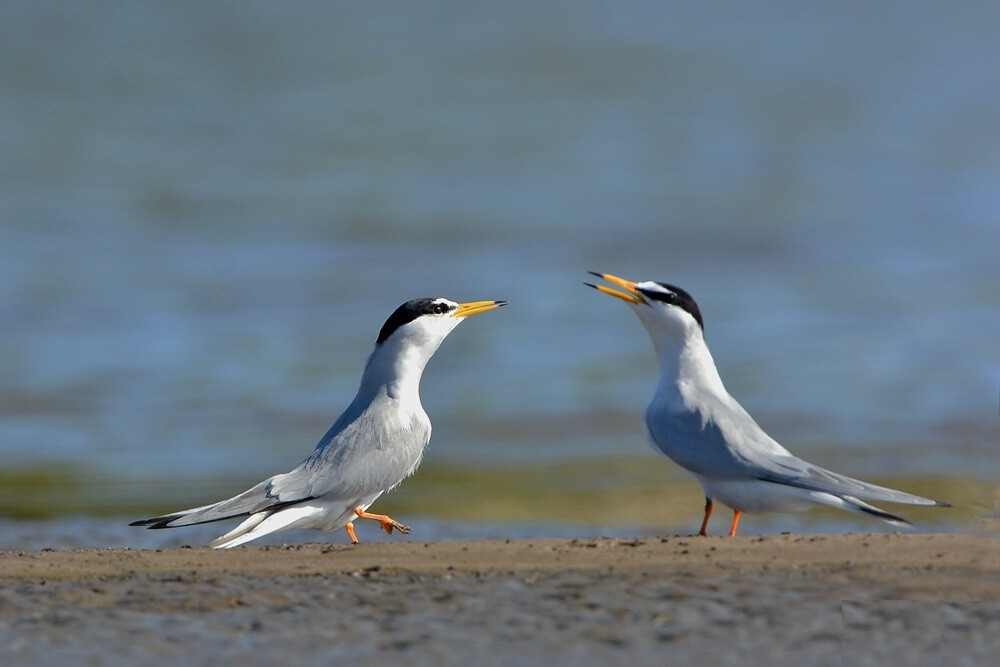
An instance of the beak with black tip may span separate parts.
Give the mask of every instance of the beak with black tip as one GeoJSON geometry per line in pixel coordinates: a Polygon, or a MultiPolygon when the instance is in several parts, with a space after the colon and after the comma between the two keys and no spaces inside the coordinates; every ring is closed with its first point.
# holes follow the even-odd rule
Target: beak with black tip
{"type": "Polygon", "coordinates": [[[486,300],[484,301],[479,301],[459,303],[458,308],[453,312],[453,316],[461,318],[467,317],[487,312],[494,309],[507,305],[508,302],[504,300],[486,300]]]}
{"type": "Polygon", "coordinates": [[[614,289],[606,286],[589,283],[585,284],[601,292],[623,300],[632,305],[642,304],[646,303],[642,296],[636,287],[636,283],[610,274],[590,271],[589,273],[602,279],[616,286],[621,288],[621,290],[614,289]]]}

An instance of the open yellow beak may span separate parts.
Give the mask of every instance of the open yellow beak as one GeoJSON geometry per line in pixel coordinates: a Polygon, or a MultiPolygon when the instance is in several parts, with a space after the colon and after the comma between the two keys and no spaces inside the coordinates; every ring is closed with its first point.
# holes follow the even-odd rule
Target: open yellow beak
{"type": "Polygon", "coordinates": [[[631,304],[639,304],[644,302],[636,288],[636,283],[606,273],[588,272],[598,277],[621,288],[626,291],[621,291],[602,285],[597,285],[589,283],[584,283],[599,291],[623,300],[631,304]]]}
{"type": "Polygon", "coordinates": [[[463,318],[479,314],[507,305],[508,301],[498,300],[485,300],[472,302],[460,303],[457,309],[454,311],[453,316],[463,318]]]}

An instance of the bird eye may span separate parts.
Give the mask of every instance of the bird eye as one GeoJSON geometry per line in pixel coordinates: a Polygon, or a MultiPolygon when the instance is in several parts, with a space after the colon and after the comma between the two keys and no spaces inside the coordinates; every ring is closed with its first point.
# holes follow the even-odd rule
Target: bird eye
{"type": "Polygon", "coordinates": [[[442,314],[448,311],[447,305],[443,303],[435,303],[432,309],[434,314],[442,314]]]}

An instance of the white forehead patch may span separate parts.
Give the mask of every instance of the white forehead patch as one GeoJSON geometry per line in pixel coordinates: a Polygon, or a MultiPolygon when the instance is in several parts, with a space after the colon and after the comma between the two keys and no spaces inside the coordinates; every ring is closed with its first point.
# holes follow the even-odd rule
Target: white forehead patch
{"type": "Polygon", "coordinates": [[[639,289],[650,292],[655,292],[663,294],[676,294],[673,291],[654,281],[644,281],[646,282],[637,283],[636,286],[639,289]]]}

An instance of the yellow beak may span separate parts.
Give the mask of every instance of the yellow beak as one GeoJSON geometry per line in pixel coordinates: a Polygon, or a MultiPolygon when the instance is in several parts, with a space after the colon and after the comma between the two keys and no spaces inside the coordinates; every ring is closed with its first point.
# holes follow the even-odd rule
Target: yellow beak
{"type": "Polygon", "coordinates": [[[498,300],[485,300],[472,302],[460,303],[458,308],[454,311],[453,316],[463,318],[479,314],[507,305],[508,301],[498,300]]]}
{"type": "Polygon", "coordinates": [[[597,285],[589,283],[584,283],[601,292],[621,299],[631,304],[639,304],[644,302],[636,288],[636,283],[605,273],[589,272],[592,274],[625,290],[621,291],[602,285],[597,285]]]}

